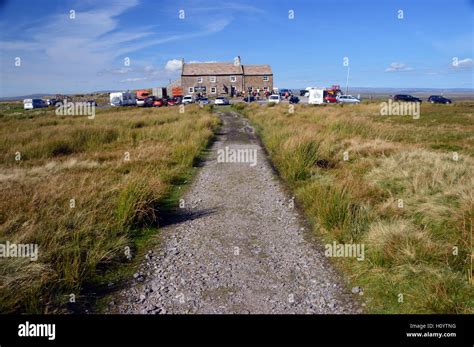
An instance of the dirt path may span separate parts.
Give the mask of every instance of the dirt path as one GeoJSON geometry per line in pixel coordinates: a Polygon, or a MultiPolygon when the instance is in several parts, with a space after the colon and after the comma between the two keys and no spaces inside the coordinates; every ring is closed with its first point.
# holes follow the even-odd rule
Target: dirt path
{"type": "Polygon", "coordinates": [[[306,235],[301,217],[296,209],[292,208],[291,199],[281,186],[256,138],[246,120],[233,112],[221,113],[223,128],[198,174],[184,198],[185,207],[173,223],[163,228],[161,234],[162,243],[160,248],[148,254],[142,268],[129,288],[121,292],[110,308],[110,312],[124,313],[357,313],[359,309],[351,294],[345,290],[340,279],[325,257],[321,246],[315,247],[316,242],[306,235]],[[230,150],[238,148],[255,149],[257,154],[257,164],[247,163],[217,162],[218,150],[226,147],[230,150]]]}

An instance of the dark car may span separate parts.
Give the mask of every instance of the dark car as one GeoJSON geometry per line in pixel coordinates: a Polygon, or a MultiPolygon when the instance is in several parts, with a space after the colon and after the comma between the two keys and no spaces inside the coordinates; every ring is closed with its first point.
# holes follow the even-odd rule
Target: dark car
{"type": "Polygon", "coordinates": [[[169,105],[168,104],[168,102],[166,98],[155,98],[153,102],[153,106],[156,107],[160,107],[169,105]]]}
{"type": "Polygon", "coordinates": [[[249,102],[255,102],[256,100],[257,99],[253,96],[246,96],[248,97],[244,97],[243,100],[243,101],[248,103],[249,102]]]}
{"type": "Polygon", "coordinates": [[[291,104],[295,104],[299,102],[301,100],[296,96],[291,96],[289,99],[289,103],[291,104]]]}
{"type": "Polygon", "coordinates": [[[179,105],[178,104],[180,103],[181,99],[182,98],[176,97],[175,97],[168,99],[167,102],[169,106],[179,105]]]}
{"type": "Polygon", "coordinates": [[[299,94],[301,95],[299,96],[304,96],[306,94],[307,90],[300,90],[299,94]]]}
{"type": "Polygon", "coordinates": [[[397,94],[399,95],[395,95],[393,98],[394,101],[414,102],[418,102],[421,103],[422,101],[422,100],[416,97],[409,95],[397,94]]]}
{"type": "Polygon", "coordinates": [[[152,107],[155,101],[156,100],[154,96],[151,96],[146,98],[145,97],[143,107],[152,107]]]}
{"type": "Polygon", "coordinates": [[[433,95],[428,98],[428,102],[433,103],[451,104],[452,102],[453,101],[449,99],[442,96],[437,95],[433,95]]]}
{"type": "Polygon", "coordinates": [[[292,90],[286,89],[282,89],[279,91],[279,95],[283,98],[287,96],[286,95],[290,96],[292,94],[291,91],[292,90]]]}

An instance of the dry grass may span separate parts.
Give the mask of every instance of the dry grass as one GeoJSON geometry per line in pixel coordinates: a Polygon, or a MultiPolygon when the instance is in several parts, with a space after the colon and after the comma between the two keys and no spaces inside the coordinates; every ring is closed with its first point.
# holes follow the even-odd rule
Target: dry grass
{"type": "Polygon", "coordinates": [[[248,105],[243,111],[256,126],[275,165],[305,210],[317,233],[327,242],[356,242],[365,244],[366,258],[361,262],[349,258],[336,260],[352,285],[363,287],[368,312],[401,313],[473,313],[474,290],[469,282],[473,211],[474,125],[473,118],[474,102],[465,102],[446,107],[442,105],[422,105],[420,119],[404,116],[379,116],[380,105],[373,103],[344,107],[333,105],[316,107],[299,104],[291,114],[286,104],[270,108],[248,105]],[[348,152],[348,161],[344,160],[344,152],[348,152]],[[453,160],[454,151],[460,158],[453,160]],[[403,207],[399,207],[399,199],[403,200],[403,207]],[[399,294],[403,294],[403,302],[399,301],[399,294]]]}
{"type": "Polygon", "coordinates": [[[135,255],[138,240],[151,231],[155,233],[164,201],[170,197],[174,187],[182,184],[192,173],[193,163],[207,145],[217,124],[217,118],[207,111],[196,107],[187,107],[185,114],[180,114],[177,108],[157,109],[145,109],[127,108],[99,110],[94,120],[72,116],[58,117],[51,111],[14,112],[0,112],[0,189],[2,197],[0,201],[0,242],[39,244],[39,261],[10,258],[0,259],[0,312],[61,312],[71,293],[75,293],[79,299],[82,288],[101,282],[106,271],[127,261],[125,251],[128,246],[135,255]],[[21,161],[14,160],[17,152],[21,153],[21,161]],[[70,208],[71,198],[75,203],[75,208],[70,208]],[[125,160],[127,151],[131,160],[125,160]]]}

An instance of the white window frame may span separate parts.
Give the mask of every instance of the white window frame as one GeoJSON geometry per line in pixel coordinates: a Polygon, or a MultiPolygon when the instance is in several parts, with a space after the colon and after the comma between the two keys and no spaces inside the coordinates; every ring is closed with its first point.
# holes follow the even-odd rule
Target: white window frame
{"type": "Polygon", "coordinates": [[[264,77],[263,75],[263,80],[264,82],[268,82],[269,80],[269,76],[265,75],[264,77]]]}
{"type": "Polygon", "coordinates": [[[194,87],[189,87],[188,89],[188,93],[194,93],[194,87]]]}
{"type": "Polygon", "coordinates": [[[210,90],[211,94],[216,94],[217,92],[217,87],[211,87],[210,90]]]}
{"type": "Polygon", "coordinates": [[[216,83],[216,76],[210,76],[209,79],[211,83],[216,83]]]}
{"type": "Polygon", "coordinates": [[[237,77],[235,76],[230,76],[230,82],[235,82],[233,83],[237,82],[237,77]]]}
{"type": "Polygon", "coordinates": [[[203,77],[197,77],[197,83],[203,83],[203,77]]]}

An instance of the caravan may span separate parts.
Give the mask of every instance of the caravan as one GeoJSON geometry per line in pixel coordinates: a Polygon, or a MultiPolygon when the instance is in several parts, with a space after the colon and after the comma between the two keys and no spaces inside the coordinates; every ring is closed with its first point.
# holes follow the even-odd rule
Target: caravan
{"type": "Polygon", "coordinates": [[[309,94],[308,99],[308,104],[323,104],[324,102],[324,89],[322,89],[312,88],[308,90],[309,94]]]}
{"type": "Polygon", "coordinates": [[[135,95],[133,93],[127,92],[112,92],[114,93],[110,93],[110,105],[113,106],[124,106],[135,105],[137,104],[135,95]]]}

